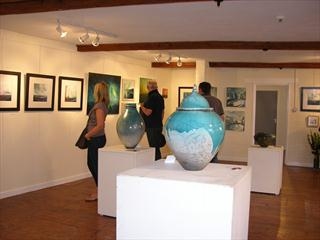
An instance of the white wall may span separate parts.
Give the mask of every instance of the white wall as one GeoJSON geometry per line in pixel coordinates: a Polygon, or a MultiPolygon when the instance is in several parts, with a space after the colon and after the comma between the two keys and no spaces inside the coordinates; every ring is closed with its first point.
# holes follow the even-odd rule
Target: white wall
{"type": "MultiPolygon", "coordinates": [[[[225,111],[230,110],[245,110],[245,132],[226,131],[225,139],[219,154],[219,159],[224,160],[247,161],[247,149],[253,143],[254,107],[254,94],[257,86],[268,86],[273,87],[278,86],[281,91],[281,102],[287,97],[286,106],[288,111],[285,118],[280,121],[288,123],[280,123],[287,129],[278,129],[281,133],[281,137],[280,142],[287,143],[285,151],[286,151],[285,162],[288,165],[312,167],[313,163],[313,158],[306,137],[311,128],[306,128],[306,117],[309,115],[320,116],[320,112],[300,112],[300,87],[316,86],[320,86],[320,69],[296,69],[296,80],[297,84],[295,94],[294,91],[294,69],[234,69],[220,68],[216,69],[212,68],[207,70],[206,79],[214,85],[218,87],[218,97],[222,100],[225,111]],[[246,87],[246,107],[241,109],[231,108],[227,108],[225,104],[226,94],[226,87],[246,87]],[[294,94],[295,96],[295,105],[298,109],[297,113],[290,110],[294,107],[294,94]],[[288,94],[282,91],[289,90],[288,94]]],[[[285,109],[282,103],[280,108],[285,109]]],[[[314,128],[311,130],[318,130],[314,128]]]]}
{"type": "MultiPolygon", "coordinates": [[[[86,121],[87,76],[89,72],[103,73],[117,75],[127,78],[136,80],[136,89],[139,89],[139,77],[158,79],[159,88],[170,86],[171,80],[171,71],[155,70],[150,68],[150,63],[140,61],[113,54],[79,53],[73,45],[28,36],[0,29],[0,69],[10,71],[22,72],[20,112],[0,112],[0,198],[9,196],[90,176],[86,164],[86,152],[74,147],[74,143],[86,121]],[[29,112],[24,112],[25,82],[25,73],[35,73],[59,76],[67,76],[84,78],[84,99],[82,111],[57,111],[58,85],[58,79],[56,79],[54,111],[42,112],[33,111],[29,112]]],[[[119,115],[108,115],[106,121],[107,145],[120,144],[116,131],[116,122],[119,115]]],[[[139,92],[135,93],[135,102],[138,102],[139,92]]],[[[146,145],[147,142],[145,138],[140,145],[146,145]]],[[[169,102],[166,112],[172,108],[169,102]]],[[[173,97],[169,96],[168,100],[173,97]]]]}

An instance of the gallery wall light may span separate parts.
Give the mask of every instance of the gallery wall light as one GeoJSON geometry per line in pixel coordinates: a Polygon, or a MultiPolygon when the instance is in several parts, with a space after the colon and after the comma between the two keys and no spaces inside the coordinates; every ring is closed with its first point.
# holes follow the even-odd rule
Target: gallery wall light
{"type": "Polygon", "coordinates": [[[85,43],[89,38],[89,34],[87,30],[86,33],[82,35],[78,38],[80,43],[85,43]]]}
{"type": "Polygon", "coordinates": [[[179,55],[177,63],[177,67],[182,67],[183,64],[179,55]]]}
{"type": "Polygon", "coordinates": [[[166,64],[170,64],[170,63],[172,59],[172,55],[170,53],[169,56],[167,60],[165,62],[166,64]]]}
{"type": "Polygon", "coordinates": [[[59,34],[61,38],[63,38],[67,36],[68,32],[64,31],[63,30],[61,26],[60,20],[58,18],[57,21],[57,25],[56,30],[59,34]]]}
{"type": "Polygon", "coordinates": [[[96,33],[96,37],[92,40],[92,45],[95,47],[99,46],[100,42],[100,38],[98,33],[96,33]]]}

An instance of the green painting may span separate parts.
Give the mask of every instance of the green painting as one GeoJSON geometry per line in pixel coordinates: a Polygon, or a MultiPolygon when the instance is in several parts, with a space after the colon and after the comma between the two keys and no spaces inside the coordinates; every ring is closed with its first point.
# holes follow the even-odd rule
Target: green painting
{"type": "Polygon", "coordinates": [[[140,90],[139,99],[139,103],[141,103],[145,101],[148,95],[148,91],[147,86],[148,81],[152,80],[153,79],[144,78],[140,78],[140,90]]]}
{"type": "Polygon", "coordinates": [[[89,73],[88,95],[87,108],[87,115],[91,109],[94,105],[94,95],[93,97],[94,88],[95,84],[99,82],[104,82],[108,85],[109,95],[110,101],[108,109],[108,114],[119,114],[120,91],[120,88],[121,76],[109,75],[105,74],[93,73],[89,73]]]}

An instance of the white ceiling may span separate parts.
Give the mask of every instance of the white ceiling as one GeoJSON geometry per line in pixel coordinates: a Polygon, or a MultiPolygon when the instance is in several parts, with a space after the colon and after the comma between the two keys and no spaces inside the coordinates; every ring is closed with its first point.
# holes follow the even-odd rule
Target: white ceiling
{"type": "MultiPolygon", "coordinates": [[[[101,43],[148,42],[191,41],[320,41],[320,0],[229,0],[221,3],[219,8],[215,2],[199,2],[143,5],[88,9],[29,14],[0,16],[0,28],[44,38],[67,42],[74,44],[79,44],[78,37],[85,32],[85,28],[89,29],[91,40],[95,35],[92,30],[100,31],[101,43]],[[63,28],[69,32],[67,38],[60,39],[56,30],[56,19],[60,19],[63,28]],[[282,22],[277,20],[283,18],[282,22]]],[[[170,51],[174,56],[180,55],[188,60],[203,59],[210,61],[237,61],[260,62],[320,62],[320,51],[271,51],[249,50],[174,50],[170,51]]],[[[148,61],[153,61],[153,57],[160,51],[132,51],[119,53],[148,61]]],[[[167,55],[169,51],[161,51],[162,55],[167,55]]]]}

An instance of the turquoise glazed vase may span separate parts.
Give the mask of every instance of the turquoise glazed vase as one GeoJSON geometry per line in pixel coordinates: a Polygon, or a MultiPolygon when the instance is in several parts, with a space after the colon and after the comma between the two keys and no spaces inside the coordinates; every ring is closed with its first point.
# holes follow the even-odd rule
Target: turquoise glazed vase
{"type": "Polygon", "coordinates": [[[204,169],[218,151],[223,140],[225,131],[224,124],[220,117],[210,108],[206,99],[196,92],[196,85],[191,94],[183,99],[181,105],[167,120],[164,127],[164,132],[169,146],[176,158],[183,168],[187,170],[196,171],[204,169]]]}
{"type": "Polygon", "coordinates": [[[117,121],[116,129],[120,140],[125,147],[129,149],[134,149],[138,144],[143,136],[143,135],[145,131],[145,125],[144,121],[139,113],[136,108],[136,104],[134,103],[128,103],[125,110],[119,117],[117,121]]]}

